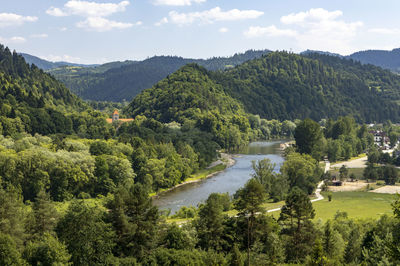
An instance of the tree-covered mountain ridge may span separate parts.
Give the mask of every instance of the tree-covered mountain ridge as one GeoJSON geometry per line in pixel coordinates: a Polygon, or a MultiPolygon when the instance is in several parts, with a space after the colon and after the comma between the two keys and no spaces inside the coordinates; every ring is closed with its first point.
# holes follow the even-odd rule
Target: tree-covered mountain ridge
{"type": "Polygon", "coordinates": [[[76,133],[86,137],[101,137],[110,136],[112,129],[106,125],[103,115],[92,110],[87,105],[60,82],[50,75],[37,67],[34,64],[30,65],[26,63],[23,57],[15,52],[12,52],[6,47],[0,44],[0,135],[15,135],[19,133],[42,134],[53,134],[58,133],[69,134],[76,133]]]}
{"type": "Polygon", "coordinates": [[[134,99],[127,110],[133,115],[143,114],[164,122],[178,121],[182,123],[182,117],[199,113],[203,113],[211,108],[225,114],[232,113],[228,103],[238,104],[244,108],[235,107],[234,113],[249,113],[259,115],[263,118],[270,119],[287,120],[302,119],[308,117],[317,120],[325,118],[335,118],[346,115],[352,115],[359,121],[372,122],[390,119],[397,122],[399,115],[399,107],[396,103],[400,86],[400,79],[395,75],[378,67],[366,66],[360,63],[325,55],[312,54],[304,56],[283,52],[273,52],[260,58],[251,60],[229,70],[213,72],[193,65],[183,67],[155,85],[151,89],[145,90],[134,99]],[[214,102],[222,96],[235,99],[235,101],[214,102]],[[193,74],[195,79],[187,79],[193,74]],[[388,95],[396,97],[388,100],[388,95]],[[205,90],[209,94],[205,99],[205,90]],[[218,107],[211,106],[218,103],[218,107]]]}
{"type": "Polygon", "coordinates": [[[120,102],[124,100],[130,101],[135,96],[143,90],[149,88],[170,74],[176,71],[183,66],[190,63],[196,63],[203,66],[209,70],[220,70],[232,67],[270,52],[269,50],[250,50],[243,53],[238,53],[229,57],[215,57],[208,59],[193,59],[174,56],[156,56],[140,61],[135,61],[113,62],[94,67],[87,67],[67,66],[47,71],[62,82],[76,94],[85,99],[101,101],[115,101],[120,102]]]}

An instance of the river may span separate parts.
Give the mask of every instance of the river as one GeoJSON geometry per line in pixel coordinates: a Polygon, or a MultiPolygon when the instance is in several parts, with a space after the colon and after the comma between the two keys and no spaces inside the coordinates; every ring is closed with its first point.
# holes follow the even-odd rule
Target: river
{"type": "Polygon", "coordinates": [[[153,200],[153,204],[162,210],[171,209],[171,213],[174,213],[183,206],[196,206],[200,203],[205,201],[212,192],[225,193],[227,192],[232,195],[247,182],[253,172],[252,166],[252,162],[266,158],[270,158],[271,162],[276,164],[275,171],[279,171],[280,167],[284,160],[281,154],[280,144],[286,141],[266,141],[264,142],[252,142],[235,157],[236,163],[219,174],[207,179],[194,183],[190,183],[176,188],[167,192],[163,193],[153,200]]]}

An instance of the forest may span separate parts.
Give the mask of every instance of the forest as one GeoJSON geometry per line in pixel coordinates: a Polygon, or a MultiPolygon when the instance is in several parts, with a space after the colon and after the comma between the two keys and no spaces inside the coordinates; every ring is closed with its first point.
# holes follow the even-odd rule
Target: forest
{"type": "Polygon", "coordinates": [[[48,70],[49,73],[53,75],[79,96],[88,100],[121,102],[122,100],[130,101],[143,90],[151,87],[158,82],[185,65],[191,63],[196,63],[210,70],[220,70],[235,66],[247,61],[261,56],[270,52],[269,50],[250,50],[243,53],[239,53],[229,57],[215,57],[207,59],[192,59],[173,56],[156,56],[140,61],[135,61],[113,62],[93,67],[75,67],[67,66],[48,70]]]}
{"type": "MultiPolygon", "coordinates": [[[[389,265],[398,265],[400,258],[398,248],[400,198],[393,203],[393,216],[383,216],[375,220],[353,220],[341,211],[325,223],[317,220],[310,199],[318,183],[326,177],[319,165],[320,160],[327,157],[332,161],[347,159],[370,150],[371,160],[378,162],[385,157],[373,149],[373,140],[365,125],[357,124],[363,117],[337,116],[300,120],[293,117],[266,120],[267,116],[249,112],[243,98],[235,98],[223,75],[239,75],[232,83],[247,80],[251,64],[268,65],[268,61],[297,60],[302,71],[318,66],[327,72],[327,80],[341,74],[315,60],[284,53],[274,53],[224,72],[212,72],[195,64],[186,65],[140,94],[127,106],[103,102],[84,102],[54,78],[33,65],[27,64],[21,56],[2,46],[0,52],[0,136],[0,265],[264,265],[289,264],[326,265],[353,264],[375,265],[382,261],[389,265]],[[247,183],[233,195],[211,194],[206,201],[190,211],[193,219],[182,224],[171,223],[170,217],[153,206],[150,195],[181,183],[217,159],[220,151],[232,152],[254,140],[262,140],[275,138],[294,138],[297,144],[285,152],[285,161],[279,173],[273,172],[274,166],[267,160],[253,162],[254,173],[247,183]],[[131,123],[106,123],[107,113],[96,111],[92,107],[108,112],[114,108],[123,108],[122,115],[135,118],[131,123]],[[273,216],[264,212],[263,203],[285,201],[282,211],[273,216]]],[[[383,110],[376,109],[377,118],[390,119],[394,114],[385,116],[383,110]]],[[[376,100],[375,108],[388,101],[383,97],[376,100]]],[[[290,65],[282,62],[282,68],[290,65]]],[[[175,214],[178,218],[184,210],[175,214]]],[[[359,79],[372,79],[367,76],[359,79]]]]}

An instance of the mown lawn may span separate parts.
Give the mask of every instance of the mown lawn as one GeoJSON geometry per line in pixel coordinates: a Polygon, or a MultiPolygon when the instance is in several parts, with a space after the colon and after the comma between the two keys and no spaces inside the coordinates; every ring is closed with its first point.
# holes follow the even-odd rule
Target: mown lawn
{"type": "MultiPolygon", "coordinates": [[[[349,176],[353,173],[357,179],[364,179],[363,176],[364,168],[347,168],[348,170],[348,176],[351,177],[349,176]]],[[[332,177],[333,176],[339,177],[339,168],[332,170],[329,171],[332,177]]]]}
{"type": "Polygon", "coordinates": [[[321,193],[325,196],[323,200],[313,203],[313,206],[316,212],[316,220],[320,219],[324,222],[333,218],[337,211],[347,212],[348,216],[351,218],[365,219],[363,218],[379,218],[382,214],[392,215],[391,203],[396,199],[396,195],[388,194],[383,194],[367,192],[336,192],[332,194],[332,200],[330,203],[326,193],[321,193]]]}

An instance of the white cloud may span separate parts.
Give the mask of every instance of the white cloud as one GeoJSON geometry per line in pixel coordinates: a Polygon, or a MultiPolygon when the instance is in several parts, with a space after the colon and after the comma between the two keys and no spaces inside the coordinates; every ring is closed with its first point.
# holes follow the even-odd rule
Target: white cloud
{"type": "Polygon", "coordinates": [[[19,44],[27,42],[25,41],[27,40],[23,37],[17,36],[13,36],[15,37],[6,38],[0,37],[0,42],[6,44],[6,45],[13,44],[19,44]]]}
{"type": "Polygon", "coordinates": [[[109,16],[115,13],[120,12],[125,12],[126,8],[130,3],[129,1],[122,1],[119,3],[101,3],[85,1],[74,0],[70,0],[64,5],[63,9],[58,8],[54,7],[50,7],[46,12],[48,14],[54,16],[61,16],[76,15],[86,17],[102,17],[109,16]]]}
{"type": "Polygon", "coordinates": [[[78,22],[76,25],[77,27],[86,29],[87,30],[101,32],[108,31],[114,29],[124,29],[129,28],[133,26],[134,25],[130,23],[126,23],[118,22],[110,20],[100,17],[89,17],[84,21],[78,22]]]}
{"type": "Polygon", "coordinates": [[[171,11],[169,14],[169,22],[180,25],[188,25],[193,23],[198,22],[202,24],[210,24],[219,21],[233,21],[258,18],[264,14],[264,12],[255,10],[242,10],[234,9],[226,11],[222,11],[220,7],[216,7],[209,10],[199,12],[183,13],[179,13],[175,11],[171,11]]]}
{"type": "Polygon", "coordinates": [[[333,11],[331,12],[322,8],[315,8],[305,12],[293,13],[286,16],[281,17],[281,22],[284,24],[299,24],[307,22],[314,22],[319,23],[320,21],[329,20],[334,20],[339,17],[343,15],[343,12],[339,10],[333,11]]]}
{"type": "Polygon", "coordinates": [[[364,25],[361,21],[347,22],[341,19],[343,12],[339,10],[334,11],[330,11],[320,8],[316,8],[304,12],[294,13],[281,17],[280,21],[288,27],[287,29],[279,29],[274,26],[264,27],[251,27],[243,34],[248,37],[256,37],[261,36],[278,37],[285,36],[294,38],[296,42],[293,44],[300,50],[310,49],[315,50],[327,50],[343,54],[347,54],[356,50],[352,43],[354,41],[359,29],[364,25]]]}
{"type": "Polygon", "coordinates": [[[42,34],[33,34],[29,36],[32,38],[47,38],[48,36],[49,35],[44,33],[42,34]]]}
{"type": "Polygon", "coordinates": [[[0,13],[0,27],[14,26],[18,26],[23,24],[26,22],[34,22],[38,20],[38,18],[33,16],[24,16],[12,13],[0,13]]]}
{"type": "Polygon", "coordinates": [[[221,27],[219,30],[220,33],[225,33],[229,31],[229,29],[225,27],[221,27]]]}
{"type": "Polygon", "coordinates": [[[68,14],[60,9],[60,8],[51,7],[45,11],[49,15],[58,17],[67,16],[68,16],[68,14]]]}
{"type": "Polygon", "coordinates": [[[42,58],[48,61],[55,62],[59,62],[61,61],[73,63],[80,63],[81,61],[82,60],[78,57],[74,57],[69,55],[53,55],[51,54],[47,56],[40,56],[40,58],[42,58]]]}
{"type": "Polygon", "coordinates": [[[251,26],[248,30],[244,32],[244,35],[249,38],[260,37],[260,36],[279,37],[292,37],[297,36],[297,32],[293,30],[289,29],[279,29],[275,26],[274,25],[266,27],[255,26],[251,26]]]}
{"type": "Polygon", "coordinates": [[[156,26],[160,26],[164,24],[168,23],[168,19],[169,18],[165,17],[163,18],[159,21],[154,24],[156,26]]]}
{"type": "Polygon", "coordinates": [[[63,32],[68,30],[68,28],[66,27],[61,27],[59,30],[63,32]]]}
{"type": "MultiPolygon", "coordinates": [[[[116,13],[125,11],[130,2],[125,0],[118,3],[101,3],[85,1],[75,0],[70,0],[64,4],[63,8],[51,7],[45,12],[48,14],[54,16],[69,16],[73,15],[85,17],[86,19],[75,24],[77,27],[82,28],[93,31],[102,32],[111,30],[116,29],[124,29],[129,28],[135,25],[138,26],[143,24],[140,20],[134,24],[121,22],[111,20],[104,18],[116,13]]],[[[67,29],[62,27],[61,31],[65,31],[67,29]]]]}
{"type": "Polygon", "coordinates": [[[173,6],[189,6],[193,4],[191,3],[203,3],[207,1],[208,0],[156,0],[152,2],[154,3],[152,4],[156,5],[160,5],[173,6]]]}
{"type": "Polygon", "coordinates": [[[394,28],[374,28],[367,30],[372,33],[382,34],[387,35],[395,35],[400,34],[400,29],[394,28]]]}

